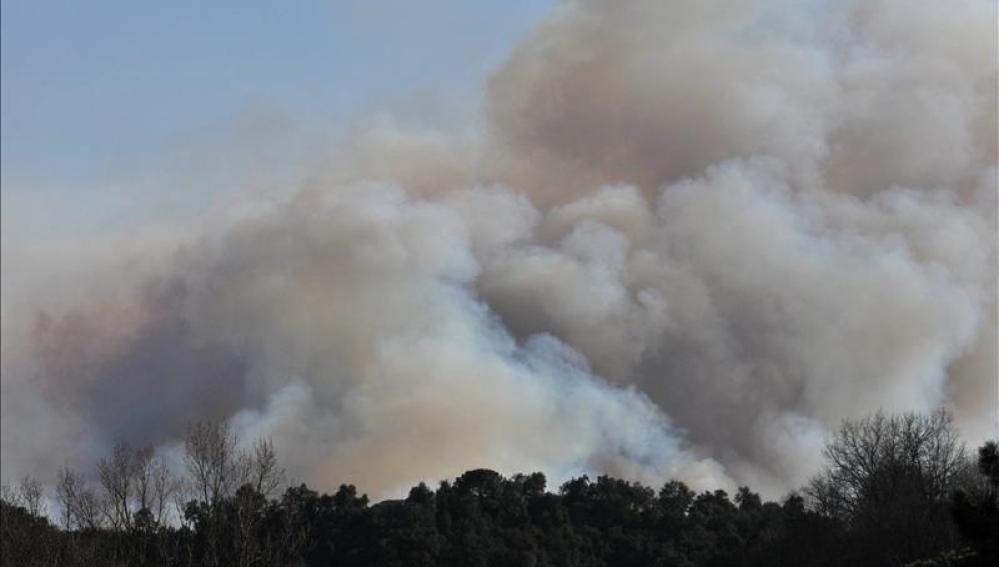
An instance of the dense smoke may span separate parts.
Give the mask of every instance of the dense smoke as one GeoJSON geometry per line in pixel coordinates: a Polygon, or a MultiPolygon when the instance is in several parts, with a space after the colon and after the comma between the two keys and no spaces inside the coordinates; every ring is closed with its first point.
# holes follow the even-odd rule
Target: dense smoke
{"type": "Polygon", "coordinates": [[[993,432],[999,398],[996,383],[996,7],[994,1],[871,1],[746,2],[640,1],[561,4],[490,79],[484,98],[484,126],[475,135],[406,129],[381,119],[339,148],[293,197],[246,204],[166,246],[151,246],[129,273],[91,268],[104,290],[55,303],[52,282],[4,309],[2,432],[4,477],[95,459],[116,439],[172,447],[193,418],[231,418],[246,439],[270,435],[293,475],[321,488],[352,481],[376,496],[483,465],[506,472],[543,470],[559,478],[583,472],[604,472],[650,482],[679,477],[701,487],[749,483],[773,495],[795,487],[816,470],[822,442],[841,420],[876,411],[951,408],[969,441],[993,432]]]}

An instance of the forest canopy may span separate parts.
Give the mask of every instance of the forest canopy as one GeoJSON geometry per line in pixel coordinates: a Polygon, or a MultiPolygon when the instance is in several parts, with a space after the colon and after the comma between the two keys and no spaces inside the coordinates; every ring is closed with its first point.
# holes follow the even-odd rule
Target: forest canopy
{"type": "Polygon", "coordinates": [[[569,566],[992,565],[999,556],[999,448],[989,441],[970,456],[956,436],[949,413],[878,415],[845,423],[825,447],[826,467],[806,486],[776,502],[766,501],[749,487],[696,493],[679,480],[652,487],[608,476],[582,476],[550,488],[542,472],[505,477],[489,469],[471,470],[432,489],[423,482],[413,487],[406,498],[372,503],[350,483],[324,495],[302,484],[287,487],[273,444],[263,439],[243,449],[225,422],[197,422],[188,428],[184,474],[172,471],[150,450],[118,445],[89,476],[65,467],[54,490],[56,509],[46,510],[45,488],[31,477],[4,487],[2,506],[2,565],[9,566],[86,565],[101,566],[280,565],[437,566],[569,566]]]}

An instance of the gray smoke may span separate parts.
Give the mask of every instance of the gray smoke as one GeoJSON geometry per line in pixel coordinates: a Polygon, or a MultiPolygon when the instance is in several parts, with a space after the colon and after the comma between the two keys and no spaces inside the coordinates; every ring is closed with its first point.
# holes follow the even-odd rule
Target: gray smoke
{"type": "Polygon", "coordinates": [[[116,439],[171,447],[192,418],[229,417],[246,438],[270,435],[293,474],[323,489],[351,481],[377,496],[484,465],[506,472],[544,470],[558,479],[583,472],[605,472],[652,483],[677,477],[703,487],[749,483],[773,495],[795,487],[816,470],[823,440],[842,420],[874,411],[952,409],[969,441],[993,432],[999,398],[996,383],[996,162],[997,100],[996,3],[988,1],[649,2],[581,1],[563,4],[524,41],[490,80],[485,95],[485,125],[475,135],[408,129],[382,118],[359,132],[291,197],[247,204],[150,246],[128,270],[108,268],[106,249],[76,261],[96,291],[69,295],[73,280],[33,286],[4,308],[2,431],[4,477],[94,458],[116,439]]]}

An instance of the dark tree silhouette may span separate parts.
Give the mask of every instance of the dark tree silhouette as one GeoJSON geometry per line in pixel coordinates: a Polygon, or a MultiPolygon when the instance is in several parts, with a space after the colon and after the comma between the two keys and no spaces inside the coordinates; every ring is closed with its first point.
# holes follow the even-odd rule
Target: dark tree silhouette
{"type": "Polygon", "coordinates": [[[30,479],[3,490],[0,507],[0,563],[4,566],[329,566],[644,566],[675,567],[714,566],[756,567],[865,565],[974,566],[997,564],[999,452],[994,442],[979,449],[976,467],[969,468],[945,414],[882,416],[846,423],[827,449],[828,467],[803,496],[793,493],[780,502],[767,501],[745,486],[731,496],[721,489],[697,494],[681,482],[671,480],[657,489],[607,476],[574,478],[549,492],[543,473],[520,474],[507,478],[492,470],[476,468],[434,489],[420,482],[402,499],[371,503],[351,485],[342,485],[332,494],[322,494],[302,484],[277,491],[282,476],[273,447],[264,440],[243,452],[225,425],[212,423],[193,426],[189,437],[187,490],[156,489],[176,485],[148,453],[119,446],[99,467],[103,493],[92,492],[84,475],[67,468],[58,475],[56,527],[44,515],[42,485],[30,479]],[[160,516],[161,502],[181,501],[179,510],[160,516]],[[103,510],[103,519],[95,519],[94,510],[103,510]]]}
{"type": "Polygon", "coordinates": [[[824,471],[812,481],[807,491],[822,514],[839,519],[851,533],[850,549],[856,551],[850,562],[856,565],[901,565],[951,549],[957,544],[956,533],[949,519],[951,494],[957,488],[968,463],[964,448],[954,428],[951,416],[944,410],[928,415],[909,413],[893,416],[881,413],[856,421],[846,421],[824,451],[828,463],[824,471]]]}
{"type": "Polygon", "coordinates": [[[994,441],[989,441],[978,450],[977,468],[984,480],[981,484],[964,487],[955,493],[953,506],[955,523],[961,535],[976,552],[977,559],[968,565],[999,565],[999,445],[994,441]]]}

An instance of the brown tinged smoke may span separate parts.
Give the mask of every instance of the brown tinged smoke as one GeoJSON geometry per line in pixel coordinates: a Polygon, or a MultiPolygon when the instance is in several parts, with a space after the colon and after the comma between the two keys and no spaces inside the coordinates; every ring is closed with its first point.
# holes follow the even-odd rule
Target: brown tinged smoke
{"type": "Polygon", "coordinates": [[[566,2],[525,40],[490,80],[485,96],[486,126],[475,136],[402,129],[385,120],[360,133],[291,200],[249,204],[194,236],[176,236],[176,253],[153,255],[147,278],[106,274],[105,295],[54,312],[45,296],[4,310],[5,342],[19,332],[3,352],[3,476],[56,469],[65,458],[93,461],[117,440],[157,444],[169,455],[193,419],[228,417],[246,441],[269,435],[293,475],[325,489],[347,480],[376,495],[484,465],[507,472],[541,469],[558,478],[588,470],[652,482],[678,477],[701,487],[749,483],[775,494],[800,485],[816,469],[823,441],[841,420],[874,412],[950,408],[970,441],[992,432],[999,400],[996,383],[996,5],[988,1],[566,2]]]}

